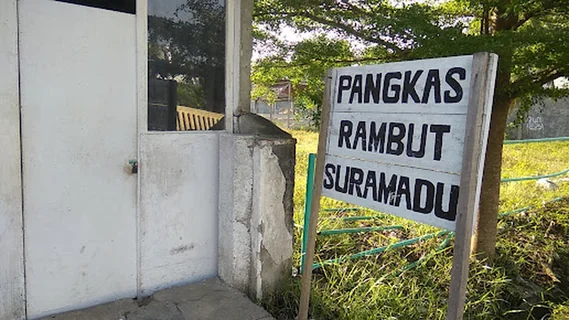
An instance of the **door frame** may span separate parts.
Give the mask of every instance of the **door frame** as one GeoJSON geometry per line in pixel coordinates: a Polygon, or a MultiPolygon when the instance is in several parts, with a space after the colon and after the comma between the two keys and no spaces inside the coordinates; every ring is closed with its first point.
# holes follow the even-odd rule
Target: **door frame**
{"type": "MultiPolygon", "coordinates": [[[[251,44],[251,29],[246,27],[251,22],[253,0],[225,0],[226,20],[225,30],[226,34],[225,45],[225,99],[226,103],[224,120],[225,130],[211,132],[205,131],[187,132],[183,134],[200,135],[206,134],[217,135],[221,132],[234,133],[234,120],[239,111],[240,97],[243,101],[242,89],[250,90],[250,85],[242,87],[242,74],[249,76],[250,64],[250,56],[240,54],[242,48],[251,44]],[[245,17],[242,13],[242,9],[251,10],[245,17]],[[243,44],[242,40],[245,36],[247,40],[243,44]]],[[[148,38],[148,0],[136,0],[136,35],[137,84],[137,145],[138,159],[141,159],[141,149],[142,135],[149,133],[148,128],[148,114],[147,110],[148,100],[148,53],[147,48],[148,38]]],[[[136,203],[136,218],[137,282],[137,298],[143,298],[142,289],[142,261],[141,246],[142,242],[141,225],[141,176],[140,173],[137,177],[136,203]]],[[[176,132],[155,132],[152,134],[171,134],[176,132]]],[[[139,170],[144,170],[144,164],[141,165],[139,170]]],[[[249,106],[249,102],[245,104],[241,101],[244,105],[249,106]]]]}
{"type": "Polygon", "coordinates": [[[18,0],[1,0],[0,5],[0,69],[3,73],[0,73],[0,147],[2,151],[0,158],[0,175],[3,179],[0,190],[0,249],[3,257],[11,257],[7,259],[0,259],[0,302],[0,319],[22,319],[26,318],[25,309],[25,293],[23,217],[21,154],[19,85],[18,28],[18,0]]]}

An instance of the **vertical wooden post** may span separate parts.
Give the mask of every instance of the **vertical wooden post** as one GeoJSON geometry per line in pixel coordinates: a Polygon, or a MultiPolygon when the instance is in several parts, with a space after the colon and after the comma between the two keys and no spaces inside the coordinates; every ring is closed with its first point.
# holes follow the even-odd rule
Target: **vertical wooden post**
{"type": "Polygon", "coordinates": [[[327,76],[325,80],[325,88],[321,113],[320,129],[316,163],[314,175],[314,179],[309,226],[306,253],[304,259],[304,266],[302,275],[300,304],[299,309],[298,320],[307,320],[311,288],[312,272],[312,268],[314,257],[316,234],[317,225],[320,207],[320,201],[322,189],[323,171],[325,162],[326,144],[326,139],[328,135],[328,131],[332,88],[332,70],[328,70],[327,76]]]}
{"type": "Polygon", "coordinates": [[[497,62],[497,55],[484,52],[474,54],[472,69],[470,94],[466,124],[466,131],[460,185],[460,193],[456,226],[456,236],[451,278],[449,304],[447,316],[447,320],[462,320],[464,311],[466,290],[469,269],[471,242],[473,232],[474,216],[478,208],[481,180],[484,163],[489,121],[489,112],[491,112],[492,96],[494,75],[497,62]]]}

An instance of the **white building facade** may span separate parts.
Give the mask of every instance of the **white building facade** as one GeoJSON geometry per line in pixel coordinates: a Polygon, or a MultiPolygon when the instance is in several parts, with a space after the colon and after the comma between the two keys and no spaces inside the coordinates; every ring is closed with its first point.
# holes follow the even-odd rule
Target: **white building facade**
{"type": "Polygon", "coordinates": [[[174,0],[168,1],[146,0],[107,1],[103,0],[4,0],[0,2],[0,143],[0,178],[0,320],[32,319],[130,297],[150,296],[156,290],[218,276],[231,285],[258,298],[289,273],[292,256],[292,179],[294,172],[294,140],[283,134],[264,135],[262,130],[247,125],[249,77],[251,1],[234,0],[174,0]],[[210,114],[220,115],[199,130],[180,131],[180,111],[196,114],[196,122],[210,114]]]}

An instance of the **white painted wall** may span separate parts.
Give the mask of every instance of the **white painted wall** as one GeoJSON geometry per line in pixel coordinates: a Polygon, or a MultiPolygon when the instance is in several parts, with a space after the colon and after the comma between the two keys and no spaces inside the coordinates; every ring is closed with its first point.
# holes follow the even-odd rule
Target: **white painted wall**
{"type": "Polygon", "coordinates": [[[20,159],[20,133],[17,40],[17,11],[16,0],[2,0],[0,4],[0,142],[0,149],[2,153],[0,157],[0,176],[2,180],[0,184],[0,319],[24,319],[24,282],[23,249],[21,186],[20,159]]]}
{"type": "Polygon", "coordinates": [[[220,165],[219,206],[219,226],[218,271],[219,277],[231,286],[243,292],[248,292],[251,273],[251,238],[250,233],[253,204],[253,187],[254,179],[253,175],[254,165],[253,160],[254,138],[246,136],[235,135],[228,133],[220,134],[220,165]]]}
{"type": "Polygon", "coordinates": [[[136,143],[136,67],[135,16],[127,14],[47,0],[22,0],[19,2],[23,165],[27,310],[30,318],[93,305],[123,297],[135,297],[136,291],[136,176],[130,173],[126,163],[137,156],[136,143]]]}
{"type": "Polygon", "coordinates": [[[157,290],[175,285],[193,282],[217,275],[217,245],[219,161],[219,133],[208,132],[204,133],[186,132],[148,133],[141,136],[140,180],[141,266],[141,294],[146,296],[157,290]]]}
{"type": "MultiPolygon", "coordinates": [[[[232,164],[235,150],[220,149],[220,134],[233,141],[233,135],[221,132],[146,133],[146,0],[137,1],[138,16],[47,0],[20,0],[18,13],[15,0],[0,1],[0,115],[0,145],[3,155],[0,159],[0,245],[0,320],[25,318],[24,255],[25,260],[28,318],[90,306],[119,298],[150,294],[155,290],[218,275],[218,206],[221,199],[240,215],[252,213],[252,180],[244,181],[252,172],[252,152],[247,146],[255,139],[244,139],[235,173],[221,178],[219,161],[221,151],[232,164]],[[22,132],[23,160],[20,156],[20,128],[18,70],[18,14],[20,22],[20,41],[22,132]],[[139,196],[137,200],[136,176],[130,174],[126,163],[139,155],[139,196]],[[232,198],[220,197],[220,183],[230,185],[232,198]],[[25,211],[22,215],[22,202],[21,161],[23,161],[25,211]],[[25,220],[25,253],[23,247],[22,216],[25,220]],[[135,214],[138,200],[139,215],[135,214]]],[[[249,285],[251,246],[249,223],[232,219],[221,223],[230,228],[239,228],[245,243],[234,243],[235,247],[246,250],[246,255],[227,256],[248,274],[245,285],[249,285]]],[[[241,1],[228,0],[228,20],[241,24],[240,11],[241,1]]],[[[228,63],[229,83],[239,83],[240,64],[228,63]]],[[[227,109],[229,130],[238,99],[231,98],[227,109]]],[[[228,35],[228,43],[239,43],[241,28],[228,35]]],[[[228,57],[239,59],[239,49],[228,48],[228,57]]],[[[234,96],[241,94],[234,85],[229,85],[234,96]]],[[[262,239],[258,237],[256,248],[263,248],[262,239]]]]}

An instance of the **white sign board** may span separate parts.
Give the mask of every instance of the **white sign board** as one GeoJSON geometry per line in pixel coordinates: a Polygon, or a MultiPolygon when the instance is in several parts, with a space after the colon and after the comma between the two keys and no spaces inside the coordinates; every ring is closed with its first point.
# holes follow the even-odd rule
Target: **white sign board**
{"type": "MultiPolygon", "coordinates": [[[[334,69],[328,72],[322,112],[318,156],[314,178],[313,195],[315,200],[311,204],[305,265],[312,266],[320,201],[322,195],[451,230],[456,231],[447,320],[461,320],[463,315],[474,215],[478,207],[482,174],[490,119],[498,57],[494,54],[477,53],[473,55],[367,66],[334,69]]],[[[312,268],[304,268],[303,273],[298,320],[307,320],[312,268]]]]}
{"type": "MultiPolygon", "coordinates": [[[[322,195],[450,230],[455,230],[460,186],[460,176],[464,161],[475,161],[463,158],[467,123],[466,122],[473,79],[472,74],[473,55],[456,57],[333,69],[332,73],[329,122],[327,132],[322,195]]],[[[484,116],[482,134],[487,135],[491,104],[487,104],[484,116]]]]}

